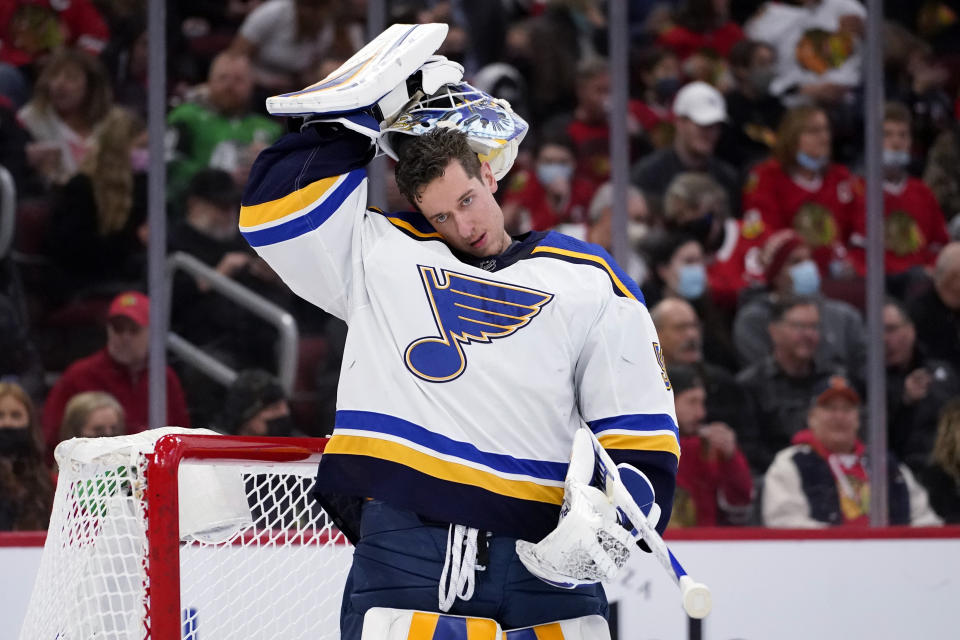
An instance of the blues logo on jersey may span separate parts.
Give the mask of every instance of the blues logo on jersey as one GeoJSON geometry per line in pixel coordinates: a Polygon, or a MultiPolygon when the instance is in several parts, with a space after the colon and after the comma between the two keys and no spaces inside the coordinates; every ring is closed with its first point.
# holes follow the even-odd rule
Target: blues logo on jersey
{"type": "Polygon", "coordinates": [[[466,370],[467,362],[462,346],[473,342],[488,343],[494,339],[507,337],[528,324],[552,298],[553,294],[441,269],[439,275],[434,267],[418,265],[425,292],[433,313],[439,335],[422,337],[410,343],[405,352],[405,364],[417,377],[430,382],[446,382],[457,378],[466,370]]]}

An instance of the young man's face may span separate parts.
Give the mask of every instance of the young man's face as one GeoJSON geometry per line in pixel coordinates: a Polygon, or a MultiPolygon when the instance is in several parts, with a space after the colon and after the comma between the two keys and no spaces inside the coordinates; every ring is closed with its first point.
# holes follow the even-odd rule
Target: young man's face
{"type": "Polygon", "coordinates": [[[488,163],[482,163],[479,178],[469,176],[459,161],[451,160],[442,175],[426,185],[420,192],[418,204],[421,212],[451,248],[476,257],[494,256],[504,251],[510,244],[511,240],[504,227],[503,213],[493,195],[497,189],[497,183],[488,163]]]}
{"type": "Polygon", "coordinates": [[[680,436],[691,436],[697,434],[706,417],[706,394],[703,386],[696,386],[675,394],[675,409],[680,436]]]}
{"type": "Polygon", "coordinates": [[[909,151],[911,146],[912,140],[910,129],[907,123],[898,121],[884,121],[883,126],[883,147],[885,150],[898,151],[909,151]]]}

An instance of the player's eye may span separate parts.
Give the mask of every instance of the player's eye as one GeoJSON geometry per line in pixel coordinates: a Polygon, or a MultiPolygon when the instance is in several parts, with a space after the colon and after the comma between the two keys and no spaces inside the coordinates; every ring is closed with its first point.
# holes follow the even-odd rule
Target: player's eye
{"type": "Polygon", "coordinates": [[[447,219],[447,214],[441,214],[434,217],[434,221],[439,224],[440,224],[444,223],[447,219]]]}
{"type": "Polygon", "coordinates": [[[461,205],[465,207],[469,206],[472,202],[473,198],[472,196],[468,196],[461,201],[461,205]]]}

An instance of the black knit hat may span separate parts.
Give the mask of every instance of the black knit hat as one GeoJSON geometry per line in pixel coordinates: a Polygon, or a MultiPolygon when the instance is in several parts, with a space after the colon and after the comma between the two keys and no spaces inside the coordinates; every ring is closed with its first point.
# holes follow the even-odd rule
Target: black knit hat
{"type": "Polygon", "coordinates": [[[206,168],[197,172],[190,181],[186,193],[187,197],[195,197],[220,207],[229,208],[234,207],[239,208],[241,199],[241,192],[230,173],[220,169],[206,168]]]}
{"type": "Polygon", "coordinates": [[[280,384],[276,378],[268,372],[261,369],[250,369],[241,371],[228,390],[224,404],[221,426],[224,431],[235,434],[246,421],[250,419],[266,407],[286,397],[280,384]]]}
{"type": "Polygon", "coordinates": [[[703,387],[704,383],[703,379],[698,369],[690,365],[674,363],[670,365],[668,369],[668,374],[674,394],[678,394],[695,387],[703,387]]]}

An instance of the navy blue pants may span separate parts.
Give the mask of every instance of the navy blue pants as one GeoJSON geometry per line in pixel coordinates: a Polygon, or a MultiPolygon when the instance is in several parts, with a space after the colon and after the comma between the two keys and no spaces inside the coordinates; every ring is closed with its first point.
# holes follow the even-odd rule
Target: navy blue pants
{"type": "MultiPolygon", "coordinates": [[[[361,536],[354,553],[353,562],[344,590],[341,613],[341,640],[360,640],[364,613],[376,606],[438,612],[438,586],[446,552],[447,526],[424,524],[414,512],[394,508],[376,499],[364,504],[361,523],[361,536]]],[[[494,535],[489,541],[489,559],[486,571],[477,571],[473,598],[467,601],[456,599],[448,614],[495,619],[506,630],[559,620],[597,614],[607,617],[608,607],[605,594],[600,584],[563,590],[544,583],[527,571],[515,553],[515,538],[494,535]]]]}

